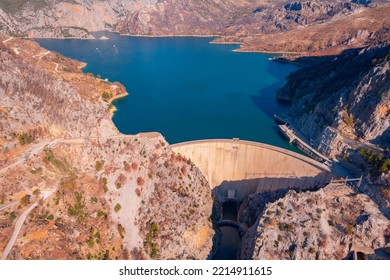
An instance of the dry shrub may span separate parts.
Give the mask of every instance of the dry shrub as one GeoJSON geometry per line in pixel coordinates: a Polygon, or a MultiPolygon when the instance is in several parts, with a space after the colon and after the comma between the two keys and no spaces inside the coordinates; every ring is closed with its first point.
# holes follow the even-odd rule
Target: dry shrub
{"type": "Polygon", "coordinates": [[[145,182],[143,178],[142,177],[138,177],[137,179],[137,183],[139,186],[143,186],[145,182]]]}

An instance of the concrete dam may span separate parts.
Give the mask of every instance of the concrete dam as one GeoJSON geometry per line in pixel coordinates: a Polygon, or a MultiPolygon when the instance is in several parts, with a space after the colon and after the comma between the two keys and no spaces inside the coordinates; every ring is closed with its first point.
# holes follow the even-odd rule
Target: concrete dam
{"type": "Polygon", "coordinates": [[[235,139],[231,140],[204,140],[181,143],[170,146],[175,153],[178,153],[190,159],[200,170],[208,181],[216,199],[222,203],[233,199],[240,203],[250,194],[268,191],[275,191],[292,188],[297,189],[305,189],[325,186],[330,182],[333,176],[328,167],[308,157],[277,147],[260,143],[235,139]]]}

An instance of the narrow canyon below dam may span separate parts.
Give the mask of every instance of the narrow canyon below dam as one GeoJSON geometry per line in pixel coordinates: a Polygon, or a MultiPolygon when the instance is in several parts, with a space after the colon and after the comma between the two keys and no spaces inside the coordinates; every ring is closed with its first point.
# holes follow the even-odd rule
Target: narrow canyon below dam
{"type": "Polygon", "coordinates": [[[259,200],[264,208],[267,202],[273,202],[287,193],[291,189],[301,191],[318,189],[327,185],[334,176],[330,171],[327,166],[300,154],[276,147],[260,143],[238,140],[219,139],[221,140],[201,140],[171,145],[172,150],[176,153],[184,156],[192,161],[200,170],[209,182],[214,199],[213,216],[213,221],[216,234],[214,238],[214,247],[211,259],[239,259],[240,253],[241,240],[245,235],[248,228],[254,225],[257,217],[248,217],[248,200],[257,195],[264,197],[259,200]]]}

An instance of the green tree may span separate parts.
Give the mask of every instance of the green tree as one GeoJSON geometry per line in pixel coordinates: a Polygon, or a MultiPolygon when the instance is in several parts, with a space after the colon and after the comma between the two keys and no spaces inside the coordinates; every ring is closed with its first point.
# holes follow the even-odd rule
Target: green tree
{"type": "Polygon", "coordinates": [[[390,169],[390,159],[388,159],[384,161],[380,168],[380,172],[385,173],[389,171],[390,169]]]}
{"type": "Polygon", "coordinates": [[[20,134],[19,133],[18,140],[20,145],[30,144],[32,141],[32,139],[30,135],[24,132],[20,134]]]}
{"type": "Polygon", "coordinates": [[[10,221],[13,222],[16,218],[16,216],[14,212],[11,212],[10,215],[10,221]]]}
{"type": "Polygon", "coordinates": [[[119,203],[115,205],[117,206],[114,207],[114,211],[117,212],[119,212],[121,210],[121,206],[119,203]]]}
{"type": "Polygon", "coordinates": [[[103,100],[107,102],[107,101],[111,99],[111,97],[110,93],[106,92],[103,92],[102,96],[103,100]]]}
{"type": "Polygon", "coordinates": [[[104,164],[104,161],[96,161],[95,166],[96,171],[100,171],[102,168],[104,164]]]}

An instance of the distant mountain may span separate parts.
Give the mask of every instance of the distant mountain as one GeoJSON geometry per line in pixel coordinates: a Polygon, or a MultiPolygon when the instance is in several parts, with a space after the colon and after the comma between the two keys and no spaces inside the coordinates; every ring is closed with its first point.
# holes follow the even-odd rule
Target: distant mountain
{"type": "Polygon", "coordinates": [[[225,43],[234,42],[241,42],[245,51],[312,52],[331,48],[334,53],[340,49],[365,44],[367,38],[372,39],[384,26],[388,26],[390,20],[386,16],[389,6],[385,5],[387,1],[330,0],[322,1],[296,1],[240,0],[236,1],[230,0],[221,1],[215,0],[204,1],[192,0],[136,0],[132,1],[110,0],[103,1],[93,0],[45,1],[47,0],[17,1],[6,0],[0,2],[0,33],[9,35],[30,37],[81,38],[92,38],[90,32],[106,29],[132,35],[218,35],[222,36],[217,42],[225,43]],[[334,28],[339,32],[326,32],[334,28]]]}

